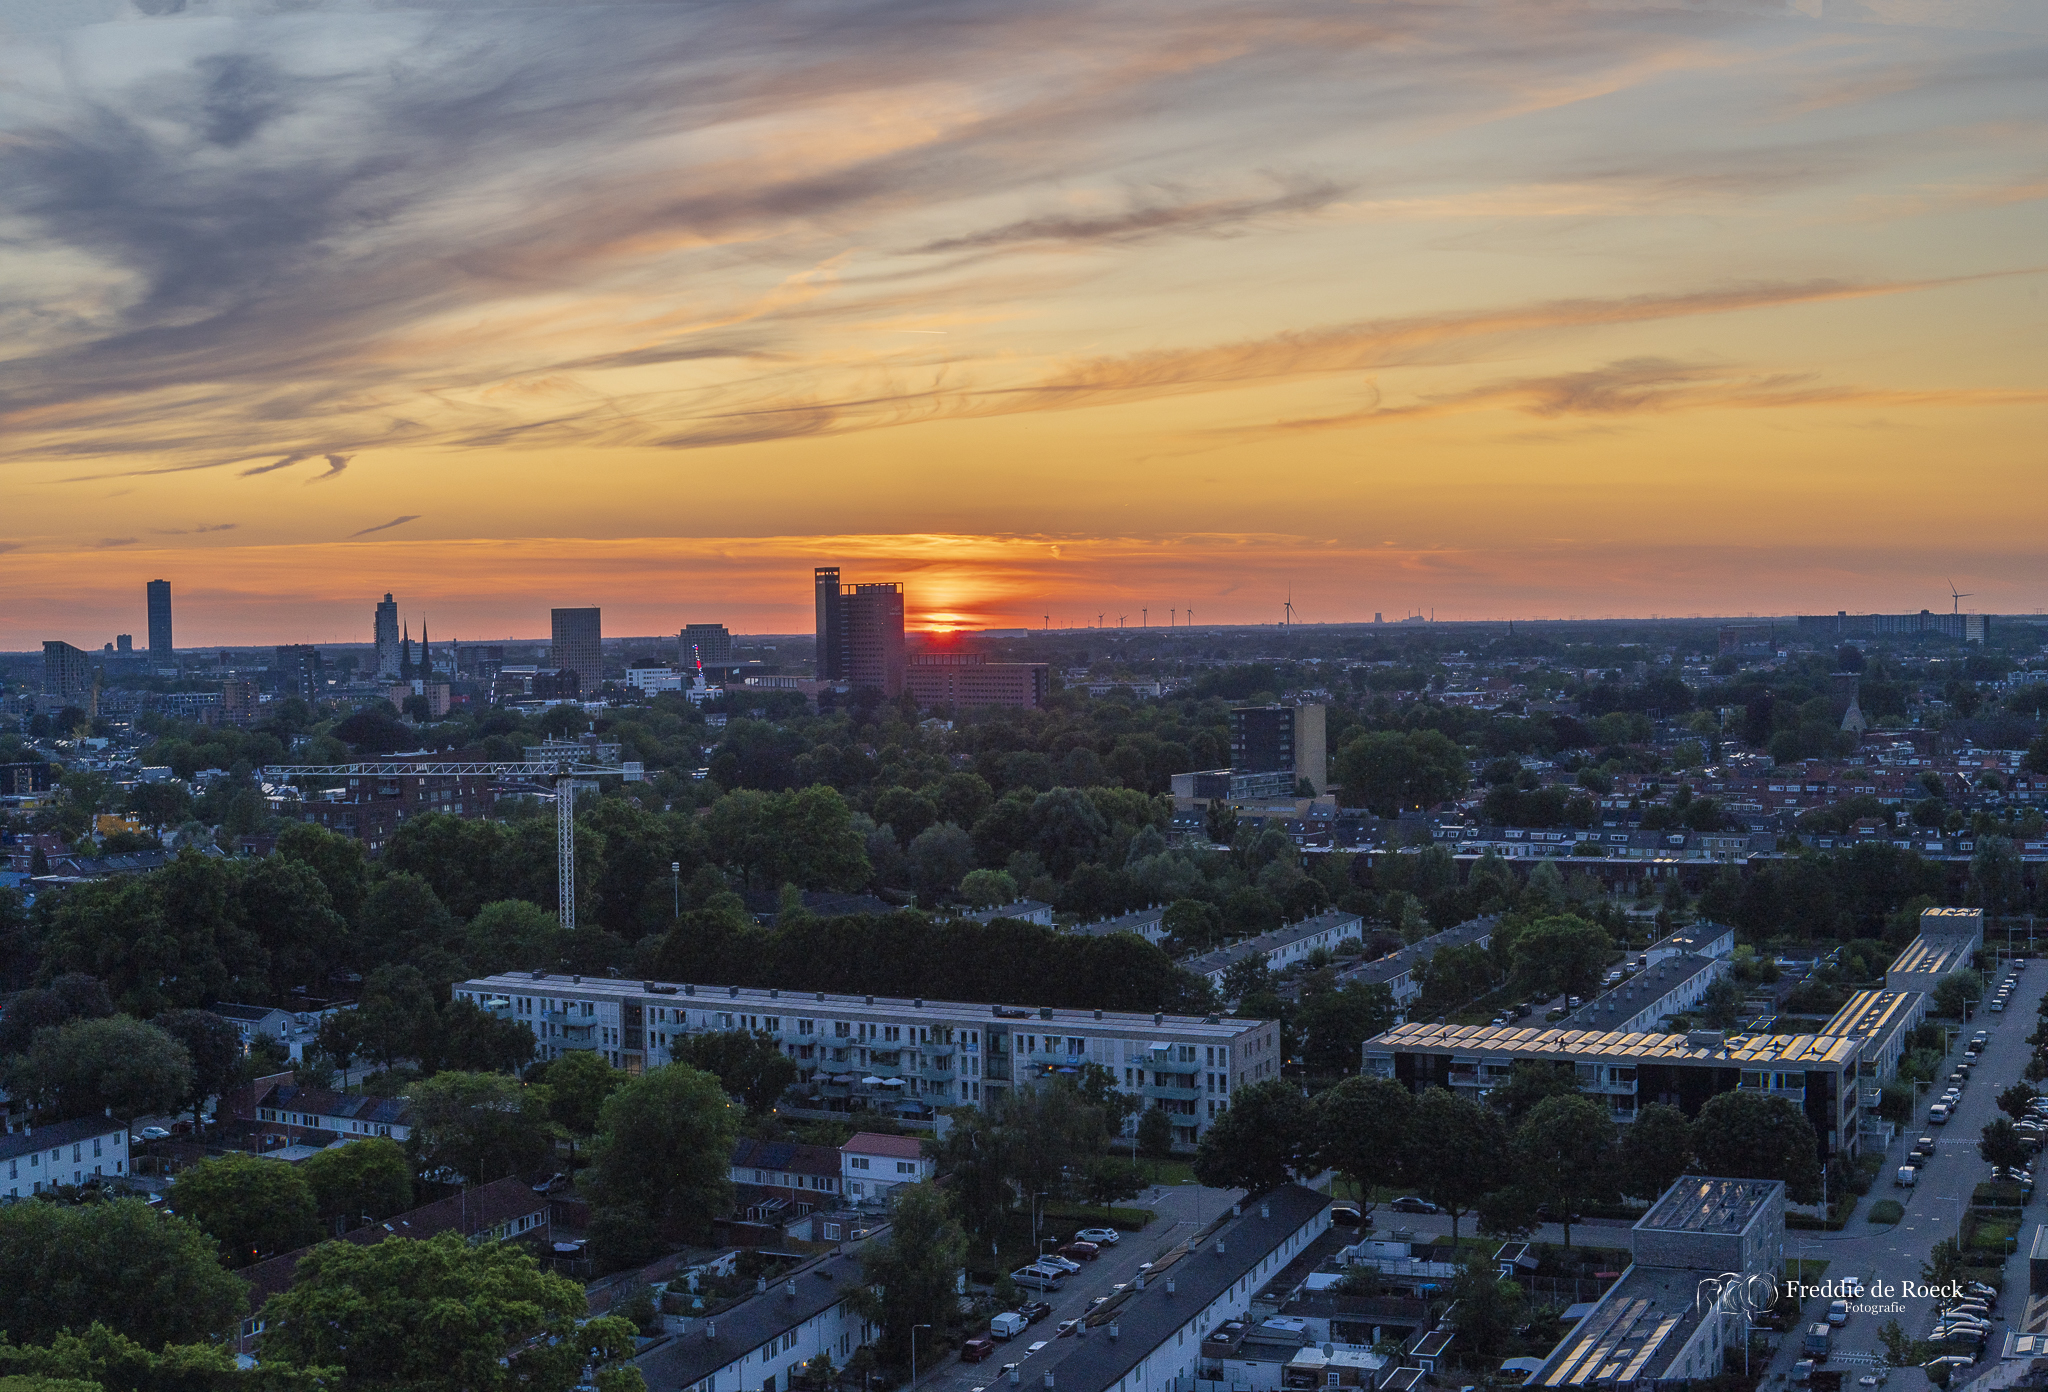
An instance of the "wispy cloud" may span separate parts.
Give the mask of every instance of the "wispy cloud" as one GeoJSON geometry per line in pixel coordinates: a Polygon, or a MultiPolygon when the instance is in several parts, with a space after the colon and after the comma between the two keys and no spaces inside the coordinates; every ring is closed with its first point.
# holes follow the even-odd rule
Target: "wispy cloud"
{"type": "Polygon", "coordinates": [[[235,530],[240,524],[228,522],[224,523],[199,524],[189,528],[173,529],[151,528],[153,534],[168,536],[197,535],[235,530]]]}
{"type": "Polygon", "coordinates": [[[385,523],[366,528],[349,535],[349,539],[365,536],[398,527],[418,519],[420,515],[403,515],[385,523]]]}
{"type": "Polygon", "coordinates": [[[1324,178],[1297,177],[1281,180],[1283,190],[1270,196],[1252,198],[1192,199],[1173,189],[1128,199],[1124,207],[1098,213],[1074,212],[1035,216],[973,233],[938,239],[915,249],[919,255],[1044,243],[1130,244],[1172,235],[1228,235],[1262,219],[1321,211],[1345,196],[1348,187],[1324,178]]]}
{"type": "Polygon", "coordinates": [[[324,482],[340,476],[347,468],[352,456],[329,453],[324,456],[328,466],[327,471],[307,480],[308,484],[324,482]]]}
{"type": "Polygon", "coordinates": [[[126,537],[124,538],[103,538],[93,544],[96,549],[110,549],[136,545],[140,538],[134,537],[126,537]]]}

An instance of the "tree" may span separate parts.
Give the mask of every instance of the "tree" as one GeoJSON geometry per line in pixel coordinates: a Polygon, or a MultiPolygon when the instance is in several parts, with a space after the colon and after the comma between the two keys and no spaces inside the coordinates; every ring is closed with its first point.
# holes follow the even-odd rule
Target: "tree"
{"type": "Polygon", "coordinates": [[[1935,1285],[1947,1285],[1962,1278],[1965,1268],[1965,1262],[1958,1240],[1952,1237],[1939,1240],[1931,1247],[1928,1259],[1920,1266],[1923,1282],[1935,1285]]]}
{"type": "Polygon", "coordinates": [[[514,969],[557,969],[566,947],[558,915],[521,898],[486,902],[463,928],[464,952],[472,974],[487,975],[514,969]]]}
{"type": "Polygon", "coordinates": [[[195,1222],[220,1243],[223,1259],[234,1268],[308,1244],[318,1238],[317,1205],[308,1181],[295,1166],[278,1160],[237,1153],[201,1160],[178,1173],[167,1198],[173,1211],[195,1222]]]}
{"type": "Polygon", "coordinates": [[[1143,1190],[1142,1172],[1132,1162],[1105,1155],[1086,1161],[1081,1178],[1082,1195],[1089,1203],[1102,1205],[1106,1218],[1114,1204],[1123,1199],[1134,1197],[1143,1190]]]}
{"type": "Polygon", "coordinates": [[[418,1172],[426,1176],[445,1167],[479,1185],[512,1175],[540,1170],[553,1148],[547,1120],[548,1093],[544,1087],[522,1085],[517,1079],[501,1074],[450,1071],[411,1084],[406,1094],[413,1107],[413,1124],[405,1146],[418,1172]]]}
{"type": "Polygon", "coordinates": [[[1802,1111],[1787,1098],[1749,1089],[1741,1089],[1712,1096],[1702,1107],[1690,1130],[1694,1152],[1704,1172],[1723,1177],[1775,1179],[1786,1182],[1788,1199],[1800,1203],[1818,1202],[1822,1192],[1817,1137],[1802,1111]]]}
{"type": "Polygon", "coordinates": [[[194,1072],[190,1054],[164,1030],[125,1015],[73,1020],[57,1028],[39,1030],[27,1054],[8,1061],[0,1071],[8,1091],[55,1115],[71,1117],[109,1114],[125,1119],[171,1111],[182,1104],[193,1088],[194,1072]]]}
{"type": "Polygon", "coordinates": [[[1277,1077],[1241,1088],[1233,1094],[1230,1104],[1202,1134],[1193,1163],[1194,1176],[1207,1187],[1242,1188],[1255,1195],[1287,1183],[1310,1159],[1312,1119],[1308,1103],[1296,1085],[1277,1077]]]}
{"type": "Polygon", "coordinates": [[[457,922],[426,880],[410,872],[384,874],[365,895],[356,942],[357,958],[362,965],[405,963],[444,982],[459,974],[457,922]]]}
{"type": "Polygon", "coordinates": [[[1018,897],[1018,888],[1014,879],[1005,870],[977,869],[967,873],[960,882],[958,892],[967,903],[976,908],[989,908],[1012,902],[1018,897]]]}
{"type": "Polygon", "coordinates": [[[297,1166],[314,1196],[317,1213],[322,1220],[339,1220],[342,1233],[368,1221],[378,1221],[409,1209],[414,1201],[411,1168],[401,1145],[387,1138],[368,1138],[321,1150],[297,1166]]]}
{"type": "Polygon", "coordinates": [[[959,1216],[969,1231],[979,1237],[997,1237],[1010,1210],[1014,1188],[1010,1136],[996,1122],[993,1114],[982,1109],[962,1108],[953,1114],[953,1123],[938,1145],[937,1160],[959,1216]]]}
{"type": "Polygon", "coordinates": [[[1391,989],[1383,983],[1358,983],[1305,997],[1294,1019],[1295,1028],[1306,1036],[1302,1045],[1303,1062],[1310,1074],[1322,1076],[1356,1072],[1361,1062],[1362,1042],[1392,1027],[1395,1007],[1391,989]]]}
{"type": "Polygon", "coordinates": [[[444,1233],[424,1242],[392,1237],[374,1244],[324,1243],[301,1259],[292,1287],[264,1306],[263,1356],[298,1365],[338,1367],[353,1392],[567,1392],[580,1379],[584,1366],[622,1359],[635,1347],[631,1322],[610,1316],[579,1323],[587,1308],[584,1290],[573,1281],[540,1270],[531,1256],[511,1243],[472,1244],[456,1233],[444,1233]]]}
{"type": "Polygon", "coordinates": [[[2031,1109],[2031,1105],[2039,1095],[2035,1089],[2022,1082],[2016,1082],[1999,1093],[1996,1100],[1997,1108],[2016,1121],[2025,1117],[2031,1109]]]}
{"type": "Polygon", "coordinates": [[[1617,1196],[1611,1164],[1615,1129],[1602,1108],[1582,1095],[1548,1097],[1535,1105],[1513,1136],[1512,1154],[1517,1162],[1517,1183],[1549,1205],[1554,1219],[1563,1224],[1566,1247],[1570,1247],[1574,1208],[1584,1203],[1610,1200],[1617,1196]]]}
{"type": "Polygon", "coordinates": [[[229,1336],[247,1311],[246,1286],[220,1266],[214,1241],[190,1218],[159,1213],[139,1200],[121,1199],[91,1204],[18,1203],[0,1207],[0,1268],[9,1274],[0,1284],[0,1326],[17,1343],[48,1343],[66,1329],[82,1330],[96,1320],[149,1349],[229,1336]]]}
{"type": "Polygon", "coordinates": [[[1203,899],[1183,898],[1170,903],[1162,918],[1162,925],[1184,951],[1209,947],[1221,941],[1224,935],[1223,919],[1217,907],[1203,899]]]}
{"type": "Polygon", "coordinates": [[[1539,1103],[1554,1097],[1579,1095],[1569,1064],[1561,1066],[1545,1061],[1523,1059],[1512,1062],[1508,1079],[1485,1094],[1487,1103],[1500,1113],[1510,1127],[1518,1127],[1539,1103]]]}
{"type": "Polygon", "coordinates": [[[195,1130],[199,1125],[206,1100],[231,1089],[239,1082],[242,1051],[241,1036],[233,1024],[210,1011],[179,1009],[163,1012],[152,1023],[183,1045],[192,1061],[194,1079],[183,1102],[191,1109],[195,1130]]]}
{"type": "Polygon", "coordinates": [[[1225,970],[1221,986],[1222,993],[1227,1000],[1242,1000],[1246,997],[1271,992],[1277,979],[1267,966],[1267,957],[1262,953],[1254,953],[1231,963],[1225,970]]]}
{"type": "Polygon", "coordinates": [[[950,822],[937,822],[927,827],[911,840],[907,852],[911,881],[921,904],[932,904],[941,900],[974,869],[975,855],[973,843],[968,833],[950,822]]]}
{"type": "Polygon", "coordinates": [[[716,1075],[728,1094],[742,1101],[750,1115],[763,1116],[773,1111],[781,1096],[798,1081],[799,1070],[794,1060],[782,1053],[772,1034],[739,1030],[682,1036],[672,1049],[672,1058],[716,1075]]]}
{"type": "Polygon", "coordinates": [[[929,1184],[898,1187],[889,1232],[883,1240],[868,1243],[862,1254],[863,1285],[854,1295],[868,1317],[880,1323],[879,1353],[886,1359],[907,1359],[912,1328],[920,1324],[943,1330],[957,1312],[956,1277],[965,1255],[964,1237],[951,1216],[944,1193],[929,1184]]]}
{"type": "Polygon", "coordinates": [[[371,972],[365,979],[353,1020],[354,1035],[364,1049],[388,1070],[401,1058],[419,1059],[431,1053],[438,1016],[435,998],[423,974],[414,966],[388,963],[371,972]]]}
{"type": "Polygon", "coordinates": [[[1469,1352],[1487,1360],[1498,1357],[1522,1322],[1526,1300],[1521,1286],[1500,1276],[1490,1259],[1478,1252],[1466,1256],[1458,1275],[1451,1284],[1455,1306],[1452,1315],[1460,1341],[1469,1352]]]}
{"type": "Polygon", "coordinates": [[[2010,1118],[2000,1116],[1983,1127],[1978,1148],[1981,1158],[1987,1163],[1996,1167],[2015,1168],[2023,1165],[2031,1152],[2010,1118]]]}
{"type": "Polygon", "coordinates": [[[1321,1092],[1311,1102],[1316,1165],[1337,1170],[1355,1185],[1362,1210],[1371,1212],[1374,1189],[1399,1185],[1406,1179],[1414,1141],[1414,1097],[1405,1086],[1390,1078],[1354,1075],[1321,1092]]]}
{"type": "Polygon", "coordinates": [[[1968,1007],[1982,998],[1984,986],[1983,976],[1973,970],[1963,969],[1951,973],[1935,986],[1931,1002],[1935,1014],[1959,1020],[1966,1015],[1968,1007]]]}
{"type": "Polygon", "coordinates": [[[536,1038],[529,1027],[511,1016],[488,1013],[469,1000],[452,999],[439,1009],[438,1029],[428,1033],[422,1047],[422,1070],[429,1073],[446,1069],[475,1072],[517,1072],[533,1059],[536,1038]]]}
{"type": "Polygon", "coordinates": [[[1616,949],[1604,928],[1573,915],[1560,915],[1536,920],[1516,936],[1509,952],[1515,978],[1533,991],[1550,994],[1590,996],[1616,949]]]}
{"type": "Polygon", "coordinates": [[[1622,1129],[1618,1147],[1619,1175],[1623,1191],[1637,1198],[1656,1200],[1687,1170],[1693,1156],[1690,1126],[1680,1109],[1663,1103],[1649,1103],[1640,1108],[1635,1122],[1622,1129]]]}
{"type": "Polygon", "coordinates": [[[1340,748],[1335,758],[1335,773],[1345,805],[1362,806],[1383,817],[1393,817],[1406,809],[1432,806],[1461,792],[1469,780],[1465,751],[1438,730],[1403,732],[1384,731],[1362,734],[1340,748]]]}
{"type": "Polygon", "coordinates": [[[1998,835],[1980,835],[1976,840],[1969,875],[1970,886],[1976,900],[1988,916],[1994,917],[2008,912],[2023,898],[2022,866],[2016,847],[2010,838],[1998,835]]]}
{"type": "Polygon", "coordinates": [[[1155,1108],[1140,1112],[1137,1128],[1137,1136],[1140,1153],[1148,1158],[1163,1159],[1171,1154],[1173,1143],[1171,1118],[1162,1110],[1155,1108]]]}
{"type": "Polygon", "coordinates": [[[572,1160],[576,1141],[596,1135],[603,1102],[626,1080],[626,1075],[613,1067],[595,1051],[569,1051],[546,1066],[541,1078],[549,1092],[548,1116],[570,1139],[572,1160]]]}
{"type": "Polygon", "coordinates": [[[22,1053],[29,1049],[37,1032],[45,1028],[55,1028],[75,1019],[104,1017],[113,1014],[114,1007],[106,987],[93,976],[76,972],[59,975],[46,987],[23,990],[10,1001],[5,1012],[0,1014],[0,1057],[22,1053]]]}
{"type": "Polygon", "coordinates": [[[1506,1132],[1498,1115],[1485,1106],[1436,1086],[1424,1090],[1417,1099],[1413,1129],[1412,1174],[1420,1193],[1452,1215],[1454,1244],[1461,1215],[1471,1210],[1487,1192],[1497,1187],[1506,1161],[1506,1132]]]}
{"type": "Polygon", "coordinates": [[[718,1078],[685,1064],[671,1063],[627,1080],[603,1102],[598,1135],[584,1189],[608,1225],[604,1230],[618,1254],[687,1237],[707,1235],[711,1219],[728,1203],[730,1157],[740,1118],[718,1078]]]}

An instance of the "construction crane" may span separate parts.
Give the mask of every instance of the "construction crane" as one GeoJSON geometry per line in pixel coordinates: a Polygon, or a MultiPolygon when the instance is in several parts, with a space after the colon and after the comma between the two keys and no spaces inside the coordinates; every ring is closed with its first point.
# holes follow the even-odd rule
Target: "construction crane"
{"type": "Polygon", "coordinates": [[[644,782],[644,766],[637,762],[616,763],[581,757],[594,751],[571,746],[543,747],[543,754],[511,761],[444,761],[400,759],[326,765],[276,765],[257,770],[259,781],[276,782],[309,777],[483,777],[554,783],[557,808],[558,856],[558,913],[563,929],[575,929],[574,786],[577,779],[606,775],[622,776],[628,782],[644,782]]]}

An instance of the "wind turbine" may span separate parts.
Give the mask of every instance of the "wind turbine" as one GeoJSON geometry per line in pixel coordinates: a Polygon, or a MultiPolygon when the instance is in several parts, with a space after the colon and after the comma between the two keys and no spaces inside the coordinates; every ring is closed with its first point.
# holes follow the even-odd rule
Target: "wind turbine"
{"type": "Polygon", "coordinates": [[[1141,606],[1141,627],[1149,627],[1149,609],[1141,606]]]}
{"type": "Polygon", "coordinates": [[[1967,597],[1973,597],[1973,592],[1960,592],[1956,591],[1951,577],[1949,583],[1952,595],[1952,613],[1959,614],[1959,606],[1960,598],[1967,597]]]}
{"type": "Polygon", "coordinates": [[[1104,625],[1105,614],[1099,612],[1098,617],[1098,629],[1102,628],[1104,625]]]}
{"type": "Polygon", "coordinates": [[[1293,622],[1293,609],[1291,603],[1291,584],[1287,592],[1287,596],[1284,606],[1285,625],[1291,627],[1293,622]]]}
{"type": "Polygon", "coordinates": [[[1126,615],[1119,614],[1119,629],[1122,630],[1125,626],[1126,615]]]}

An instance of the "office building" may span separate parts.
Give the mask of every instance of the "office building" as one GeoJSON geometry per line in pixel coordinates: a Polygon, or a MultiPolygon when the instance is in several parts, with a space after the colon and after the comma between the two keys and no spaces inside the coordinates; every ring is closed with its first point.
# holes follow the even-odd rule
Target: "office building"
{"type": "Polygon", "coordinates": [[[556,975],[502,973],[455,983],[454,996],[533,1029],[541,1058],[554,1059],[569,1051],[592,1051],[631,1074],[672,1061],[684,1037],[737,1030],[766,1032],[797,1065],[800,1079],[778,1110],[787,1117],[841,1117],[865,1107],[913,1120],[929,1120],[943,1106],[985,1106],[1019,1085],[1097,1062],[1146,1107],[1168,1113],[1177,1144],[1192,1146],[1238,1087],[1279,1075],[1278,1025],[1274,1021],[1061,1009],[556,975]]]}
{"type": "Polygon", "coordinates": [[[983,653],[930,652],[913,655],[905,672],[905,688],[922,708],[969,708],[982,707],[1041,708],[1049,691],[1049,667],[1043,663],[991,663],[983,653]]]}
{"type": "Polygon", "coordinates": [[[1932,994],[1949,975],[1970,968],[1976,951],[1983,945],[1983,914],[1981,909],[1958,908],[1928,908],[1921,913],[1918,935],[1887,968],[1886,984],[1889,989],[1932,994]]]}
{"type": "Polygon", "coordinates": [[[569,670],[577,673],[579,689],[586,696],[595,694],[601,685],[603,674],[601,609],[593,607],[559,608],[552,610],[552,664],[558,670],[569,670]]]}
{"type": "Polygon", "coordinates": [[[1812,1035],[1725,1036],[1713,1030],[1681,1034],[1568,1030],[1555,1027],[1471,1026],[1407,1023],[1363,1042],[1363,1071],[1370,1076],[1392,1077],[1416,1091],[1435,1085],[1477,1101],[1509,1078],[1516,1062],[1546,1064],[1569,1074],[1578,1090],[1604,1106],[1616,1123],[1633,1122],[1642,1104],[1666,1102],[1693,1118],[1712,1096],[1742,1088],[1784,1097],[1802,1110],[1815,1130],[1822,1160],[1858,1153],[1864,1096],[1857,1084],[1863,1051],[1860,1039],[1812,1035]]]}
{"type": "Polygon", "coordinates": [[[131,655],[133,651],[133,639],[131,634],[120,634],[116,636],[115,645],[117,654],[124,656],[131,655]]]}
{"type": "Polygon", "coordinates": [[[841,584],[838,567],[818,567],[814,572],[817,647],[816,672],[818,680],[874,689],[891,698],[903,692],[905,680],[904,613],[903,587],[896,583],[841,584]]]}
{"type": "Polygon", "coordinates": [[[679,638],[680,657],[679,666],[691,671],[700,663],[707,668],[729,666],[733,661],[733,647],[732,636],[724,624],[707,623],[684,625],[679,638]]]}
{"type": "Polygon", "coordinates": [[[1233,770],[1243,773],[1290,772],[1295,782],[1308,781],[1318,796],[1327,791],[1329,783],[1325,730],[1325,708],[1317,705],[1236,708],[1229,712],[1233,770]]]}
{"type": "Polygon", "coordinates": [[[168,661],[174,657],[173,625],[171,587],[167,580],[158,579],[148,582],[146,588],[148,649],[152,658],[168,661]]]}
{"type": "Polygon", "coordinates": [[[385,678],[398,678],[401,672],[402,656],[399,618],[396,603],[389,592],[376,607],[373,626],[373,639],[376,657],[376,675],[385,678]]]}
{"type": "Polygon", "coordinates": [[[816,650],[815,663],[816,678],[822,682],[844,681],[844,619],[841,602],[840,573],[838,567],[819,567],[814,569],[816,650]]]}
{"type": "Polygon", "coordinates": [[[93,676],[88,653],[68,643],[54,640],[43,643],[44,659],[43,694],[68,703],[82,702],[91,696],[93,676]]]}

